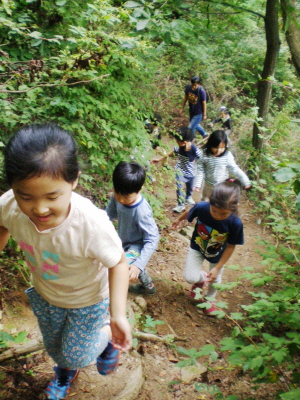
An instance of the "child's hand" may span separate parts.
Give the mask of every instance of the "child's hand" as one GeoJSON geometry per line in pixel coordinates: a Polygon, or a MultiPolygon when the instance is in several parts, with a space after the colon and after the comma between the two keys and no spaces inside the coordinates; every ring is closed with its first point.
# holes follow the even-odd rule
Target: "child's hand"
{"type": "Polygon", "coordinates": [[[243,188],[248,191],[249,190],[252,188],[252,185],[248,185],[243,188]]]}
{"type": "Polygon", "coordinates": [[[200,188],[196,187],[195,188],[194,186],[193,191],[200,192],[200,188]]]}
{"type": "Polygon", "coordinates": [[[112,335],[112,342],[116,348],[123,351],[127,351],[131,348],[132,344],[131,328],[129,323],[126,317],[124,318],[119,318],[121,317],[115,319],[113,318],[112,317],[110,323],[112,335]]]}
{"type": "Polygon", "coordinates": [[[211,282],[213,283],[217,277],[217,276],[219,272],[219,270],[215,268],[213,268],[208,274],[207,279],[208,277],[207,282],[211,282]]]}
{"type": "Polygon", "coordinates": [[[141,272],[139,268],[132,264],[130,265],[129,266],[129,280],[132,281],[137,280],[140,273],[141,272]]]}
{"type": "Polygon", "coordinates": [[[172,223],[172,227],[173,229],[177,229],[179,226],[181,222],[182,221],[178,219],[172,223]]]}
{"type": "Polygon", "coordinates": [[[153,164],[157,163],[161,161],[161,159],[154,159],[149,162],[152,164],[153,164]]]}

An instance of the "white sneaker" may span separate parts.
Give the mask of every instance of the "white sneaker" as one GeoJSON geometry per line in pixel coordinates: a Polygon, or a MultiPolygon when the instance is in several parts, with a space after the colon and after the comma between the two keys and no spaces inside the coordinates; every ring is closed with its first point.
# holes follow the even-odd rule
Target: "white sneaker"
{"type": "Polygon", "coordinates": [[[195,204],[195,202],[191,196],[187,198],[186,199],[186,204],[193,205],[195,204]]]}
{"type": "Polygon", "coordinates": [[[181,213],[184,209],[185,211],[185,206],[183,205],[177,205],[174,209],[173,207],[173,211],[177,213],[181,213]]]}

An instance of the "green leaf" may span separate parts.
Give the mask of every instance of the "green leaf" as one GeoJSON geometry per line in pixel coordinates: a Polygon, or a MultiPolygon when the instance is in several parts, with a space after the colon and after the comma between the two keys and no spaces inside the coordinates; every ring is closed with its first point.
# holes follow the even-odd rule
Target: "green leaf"
{"type": "Polygon", "coordinates": [[[288,166],[291,168],[296,169],[300,171],[300,164],[298,163],[287,163],[287,167],[288,166]]]}
{"type": "Polygon", "coordinates": [[[201,354],[199,355],[209,355],[213,352],[215,352],[215,346],[213,345],[204,345],[201,349],[199,353],[201,354]]]}
{"type": "Polygon", "coordinates": [[[300,192],[300,181],[297,179],[296,179],[293,184],[293,188],[294,192],[298,195],[300,192]]]}
{"type": "Polygon", "coordinates": [[[300,388],[296,388],[298,389],[294,389],[286,393],[280,395],[280,398],[283,400],[299,400],[300,396],[300,388]]]}
{"type": "Polygon", "coordinates": [[[212,361],[216,361],[218,358],[219,357],[217,352],[213,352],[210,354],[210,358],[212,361]]]}
{"type": "Polygon", "coordinates": [[[253,327],[248,326],[244,328],[244,332],[243,332],[246,336],[250,337],[255,336],[259,336],[260,334],[257,329],[253,327]]]}
{"type": "Polygon", "coordinates": [[[0,331],[0,341],[14,341],[14,337],[11,335],[3,331],[0,331]]]}
{"type": "Polygon", "coordinates": [[[142,30],[147,26],[150,21],[150,19],[141,19],[143,20],[139,20],[136,25],[136,30],[142,30]]]}
{"type": "Polygon", "coordinates": [[[262,277],[256,278],[252,280],[252,283],[254,287],[262,286],[266,284],[268,282],[274,279],[275,278],[271,277],[264,276],[262,277]]]}
{"type": "Polygon", "coordinates": [[[73,43],[77,44],[77,42],[75,38],[67,38],[67,41],[73,43]]]}
{"type": "Polygon", "coordinates": [[[231,313],[230,315],[232,319],[237,320],[241,320],[245,319],[245,318],[242,313],[231,313]]]}
{"type": "Polygon", "coordinates": [[[28,332],[24,331],[17,333],[17,336],[15,336],[14,341],[16,343],[23,343],[27,341],[28,340],[27,338],[28,332]]]}
{"type": "Polygon", "coordinates": [[[260,356],[252,358],[251,358],[249,363],[249,367],[252,369],[255,369],[261,367],[264,363],[264,358],[260,356]]]}
{"type": "Polygon", "coordinates": [[[279,363],[277,364],[281,364],[283,361],[287,356],[287,352],[283,350],[279,350],[277,351],[273,351],[272,354],[273,358],[279,363]]]}
{"type": "Polygon", "coordinates": [[[39,45],[44,41],[40,39],[38,40],[32,40],[31,45],[33,47],[39,46],[39,45]]]}
{"type": "Polygon", "coordinates": [[[215,394],[221,394],[221,392],[219,388],[215,385],[208,385],[204,383],[195,383],[195,390],[199,392],[203,392],[204,391],[208,393],[215,394]]]}
{"type": "Polygon", "coordinates": [[[33,38],[38,39],[42,37],[42,33],[37,31],[34,31],[30,33],[27,35],[33,38]]]}
{"type": "Polygon", "coordinates": [[[285,167],[280,169],[272,175],[274,176],[274,177],[277,181],[282,182],[286,182],[292,179],[296,176],[296,174],[292,169],[288,167],[285,167]]]}
{"type": "Polygon", "coordinates": [[[225,267],[228,269],[232,270],[236,271],[239,270],[240,266],[238,265],[229,265],[225,267]]]}
{"type": "Polygon", "coordinates": [[[128,8],[132,8],[141,7],[141,4],[137,2],[133,1],[129,1],[125,3],[125,7],[128,8]]]}

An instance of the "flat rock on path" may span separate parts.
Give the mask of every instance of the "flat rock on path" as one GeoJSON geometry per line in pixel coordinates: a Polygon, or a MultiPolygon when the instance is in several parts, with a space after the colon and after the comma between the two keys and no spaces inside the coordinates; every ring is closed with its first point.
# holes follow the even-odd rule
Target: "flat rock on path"
{"type": "Polygon", "coordinates": [[[74,400],[82,400],[83,398],[86,400],[98,399],[105,400],[135,400],[144,382],[141,357],[135,352],[131,352],[129,353],[122,353],[119,366],[111,375],[103,376],[98,373],[95,365],[91,365],[81,370],[77,378],[72,385],[71,391],[69,396],[74,400]]]}

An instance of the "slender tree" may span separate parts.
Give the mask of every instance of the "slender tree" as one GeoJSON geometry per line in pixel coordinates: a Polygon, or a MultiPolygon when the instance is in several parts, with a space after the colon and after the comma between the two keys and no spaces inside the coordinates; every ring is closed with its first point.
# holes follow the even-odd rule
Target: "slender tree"
{"type": "Polygon", "coordinates": [[[261,151],[263,144],[263,139],[261,133],[261,127],[265,127],[267,124],[267,120],[272,92],[272,81],[269,79],[274,75],[279,52],[280,43],[279,36],[278,12],[279,0],[267,0],[266,7],[266,11],[264,19],[267,48],[264,63],[264,67],[262,72],[260,81],[258,83],[257,103],[258,109],[258,121],[254,123],[253,132],[252,143],[255,149],[261,151]]]}
{"type": "Polygon", "coordinates": [[[299,16],[297,19],[297,10],[296,5],[294,0],[281,0],[281,7],[285,30],[286,39],[291,53],[292,59],[293,64],[296,70],[297,75],[300,77],[300,31],[299,27],[300,25],[299,16]]]}

